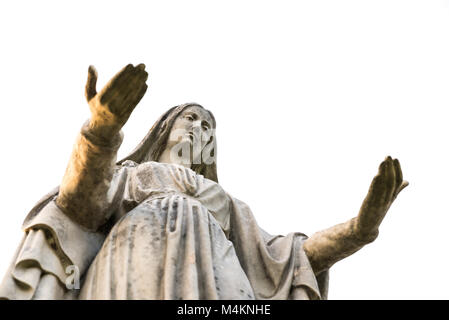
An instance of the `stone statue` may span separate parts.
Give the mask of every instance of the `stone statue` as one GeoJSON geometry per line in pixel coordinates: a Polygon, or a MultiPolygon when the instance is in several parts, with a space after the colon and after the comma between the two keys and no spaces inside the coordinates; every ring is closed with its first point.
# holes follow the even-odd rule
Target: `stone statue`
{"type": "Polygon", "coordinates": [[[211,112],[194,103],[173,107],[160,117],[143,140],[129,156],[117,163],[116,156],[123,137],[121,129],[146,91],[147,73],[143,64],[135,66],[130,64],[124,68],[97,94],[96,89],[97,71],[89,66],[86,96],[92,115],[82,128],[77,140],[61,185],[42,198],[25,218],[23,239],[0,286],[0,297],[10,299],[327,299],[328,269],[338,261],[352,254],[377,237],[379,226],[391,204],[407,183],[403,181],[399,161],[388,156],[382,163],[357,216],[349,221],[307,237],[301,233],[291,233],[285,236],[272,236],[259,227],[249,207],[223,190],[218,183],[216,160],[215,120],[211,112]]]}

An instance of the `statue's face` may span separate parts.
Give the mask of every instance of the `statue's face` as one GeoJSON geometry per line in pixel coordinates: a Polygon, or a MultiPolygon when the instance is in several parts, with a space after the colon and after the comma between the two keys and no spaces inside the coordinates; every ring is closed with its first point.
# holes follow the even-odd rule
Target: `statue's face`
{"type": "Polygon", "coordinates": [[[187,161],[197,161],[208,142],[213,138],[213,121],[209,113],[201,107],[195,106],[191,106],[183,110],[176,119],[171,130],[167,144],[167,147],[173,150],[177,156],[182,156],[187,161]]]}

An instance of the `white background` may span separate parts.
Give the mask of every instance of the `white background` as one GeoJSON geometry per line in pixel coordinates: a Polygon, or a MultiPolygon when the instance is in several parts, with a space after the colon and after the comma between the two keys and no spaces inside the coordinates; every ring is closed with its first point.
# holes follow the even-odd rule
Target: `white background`
{"type": "Polygon", "coordinates": [[[149,72],[149,90],[124,128],[125,139],[118,156],[123,157],[134,148],[160,114],[172,106],[186,102],[198,102],[214,113],[218,124],[218,172],[220,183],[231,194],[249,204],[261,227],[274,234],[298,231],[309,234],[347,220],[356,215],[379,164],[387,154],[399,158],[410,186],[400,195],[382,224],[378,240],[331,268],[329,299],[449,299],[449,266],[448,213],[449,145],[449,1],[401,1],[167,1],[78,1],[71,4],[53,1],[2,2],[0,6],[1,55],[0,59],[1,147],[0,275],[4,274],[21,236],[21,223],[36,201],[61,181],[76,135],[89,114],[83,91],[89,63],[99,70],[99,89],[116,72],[128,63],[145,63],[149,72]]]}

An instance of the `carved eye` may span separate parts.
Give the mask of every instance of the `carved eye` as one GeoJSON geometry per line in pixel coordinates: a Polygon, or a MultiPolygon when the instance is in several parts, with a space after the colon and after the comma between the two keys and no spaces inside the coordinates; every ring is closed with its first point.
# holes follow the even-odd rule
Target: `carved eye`
{"type": "Polygon", "coordinates": [[[210,126],[207,121],[202,121],[202,128],[206,131],[210,129],[210,126]]]}
{"type": "Polygon", "coordinates": [[[186,115],[186,119],[190,120],[188,121],[193,121],[194,120],[193,116],[189,115],[186,115]]]}

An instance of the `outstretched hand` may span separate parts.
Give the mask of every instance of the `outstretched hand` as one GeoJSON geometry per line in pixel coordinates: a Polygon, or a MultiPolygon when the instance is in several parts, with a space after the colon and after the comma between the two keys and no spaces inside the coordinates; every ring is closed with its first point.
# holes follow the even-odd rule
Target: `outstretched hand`
{"type": "Polygon", "coordinates": [[[89,66],[85,93],[92,115],[90,122],[90,127],[102,136],[109,136],[117,133],[126,122],[134,109],[144,95],[148,87],[146,83],[149,74],[145,70],[145,64],[140,64],[136,66],[128,64],[109,81],[98,94],[96,90],[97,72],[93,66],[89,66]]]}
{"type": "Polygon", "coordinates": [[[358,216],[350,220],[314,234],[304,242],[303,247],[314,271],[317,276],[323,271],[329,269],[332,265],[356,252],[365,245],[373,241],[377,236],[379,227],[388,210],[397,196],[409,183],[403,180],[401,168],[398,160],[388,157],[380,164],[378,173],[374,178],[372,182],[368,193],[360,209],[358,216]]]}
{"type": "Polygon", "coordinates": [[[358,236],[364,239],[375,238],[377,235],[379,227],[388,210],[398,195],[404,188],[408,186],[408,182],[403,180],[402,172],[399,161],[388,156],[380,165],[378,173],[374,178],[372,182],[368,193],[362,205],[356,220],[356,229],[358,236]]]}

